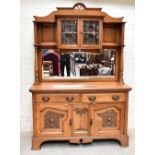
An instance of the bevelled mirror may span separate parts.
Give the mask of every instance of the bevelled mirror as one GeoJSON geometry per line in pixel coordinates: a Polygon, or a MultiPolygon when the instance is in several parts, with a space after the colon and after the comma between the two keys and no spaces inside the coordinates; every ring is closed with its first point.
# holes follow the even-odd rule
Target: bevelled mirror
{"type": "Polygon", "coordinates": [[[54,79],[71,78],[75,79],[79,78],[98,77],[100,77],[115,76],[116,60],[116,49],[104,49],[99,53],[88,52],[76,51],[72,51],[68,52],[60,53],[53,49],[42,49],[42,75],[43,79],[54,79]]]}

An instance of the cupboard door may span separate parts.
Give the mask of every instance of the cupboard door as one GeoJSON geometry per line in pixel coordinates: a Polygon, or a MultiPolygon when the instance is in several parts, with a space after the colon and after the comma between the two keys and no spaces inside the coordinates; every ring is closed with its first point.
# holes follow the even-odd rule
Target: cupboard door
{"type": "Polygon", "coordinates": [[[79,45],[78,30],[78,25],[79,23],[77,19],[59,19],[58,22],[58,36],[60,36],[58,41],[59,47],[60,48],[68,49],[69,48],[76,49],[79,45]]]}
{"type": "Polygon", "coordinates": [[[84,48],[100,48],[100,43],[101,39],[100,34],[101,36],[100,30],[101,32],[100,23],[102,21],[98,20],[92,20],[86,19],[81,21],[82,23],[82,27],[81,25],[82,30],[81,35],[82,33],[81,40],[82,41],[81,46],[84,48]]]}
{"type": "Polygon", "coordinates": [[[73,117],[72,132],[73,137],[74,136],[88,136],[89,134],[90,129],[89,126],[89,117],[90,119],[89,113],[90,115],[88,104],[84,105],[80,104],[76,104],[74,105],[73,106],[73,115],[72,113],[73,117]]]}
{"type": "Polygon", "coordinates": [[[117,105],[115,104],[106,105],[104,104],[100,104],[92,105],[91,108],[91,118],[93,121],[93,125],[91,127],[91,135],[95,136],[99,136],[111,134],[121,134],[123,131],[123,109],[124,105],[120,103],[121,104],[117,103],[117,105]]]}
{"type": "Polygon", "coordinates": [[[42,104],[41,103],[40,109],[41,131],[41,135],[48,136],[70,136],[70,123],[69,123],[71,118],[70,115],[71,108],[68,104],[68,106],[66,106],[62,104],[53,104],[46,106],[45,106],[42,104]]]}

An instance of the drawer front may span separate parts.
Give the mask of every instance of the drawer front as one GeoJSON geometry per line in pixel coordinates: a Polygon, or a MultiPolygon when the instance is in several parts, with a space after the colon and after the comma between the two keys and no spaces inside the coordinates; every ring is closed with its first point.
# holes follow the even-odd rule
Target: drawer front
{"type": "Polygon", "coordinates": [[[80,102],[80,95],[78,94],[37,94],[36,97],[36,101],[42,103],[40,102],[44,103],[42,102],[47,103],[67,103],[76,102],[80,102]]]}
{"type": "Polygon", "coordinates": [[[124,102],[125,100],[125,94],[123,93],[107,93],[103,94],[83,94],[82,97],[82,102],[87,103],[94,102],[98,103],[109,102],[124,102]]]}

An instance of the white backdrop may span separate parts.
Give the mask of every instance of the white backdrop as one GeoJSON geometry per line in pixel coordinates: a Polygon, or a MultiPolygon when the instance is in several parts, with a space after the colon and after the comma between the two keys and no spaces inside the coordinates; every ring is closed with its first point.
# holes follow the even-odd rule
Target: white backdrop
{"type": "Polygon", "coordinates": [[[20,85],[20,103],[21,111],[20,109],[21,115],[21,130],[32,130],[32,101],[31,94],[29,91],[29,89],[32,84],[34,80],[34,53],[33,42],[34,38],[33,27],[33,16],[35,15],[40,16],[44,16],[57,9],[55,7],[72,7],[75,3],[80,2],[84,3],[88,7],[99,7],[104,9],[102,10],[106,12],[110,15],[116,17],[124,16],[124,20],[127,21],[125,31],[125,38],[124,59],[124,81],[134,89],[130,92],[129,101],[129,128],[134,128],[135,109],[134,88],[134,65],[135,61],[134,54],[134,0],[109,0],[107,3],[107,0],[88,0],[90,1],[84,0],[81,1],[75,0],[21,0],[21,16],[20,23],[21,21],[20,40],[21,40],[20,45],[20,58],[21,62],[20,67],[21,73],[20,71],[21,76],[20,85]]]}

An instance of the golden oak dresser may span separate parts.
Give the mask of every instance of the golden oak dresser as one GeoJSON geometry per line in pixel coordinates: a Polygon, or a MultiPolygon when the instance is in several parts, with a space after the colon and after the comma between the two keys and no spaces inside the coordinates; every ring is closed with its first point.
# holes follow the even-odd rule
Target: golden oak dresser
{"type": "Polygon", "coordinates": [[[71,7],[66,8],[58,7],[57,10],[46,16],[42,17],[34,16],[34,37],[35,59],[35,81],[30,90],[32,93],[33,117],[33,127],[32,150],[40,149],[41,144],[46,141],[57,141],[62,140],[68,141],[71,143],[91,143],[93,140],[110,139],[119,141],[122,146],[128,146],[128,136],[127,132],[128,126],[128,93],[132,89],[123,82],[123,62],[124,34],[125,22],[123,21],[123,17],[117,18],[112,17],[100,10],[103,8],[89,8],[80,2],[71,7]]]}

